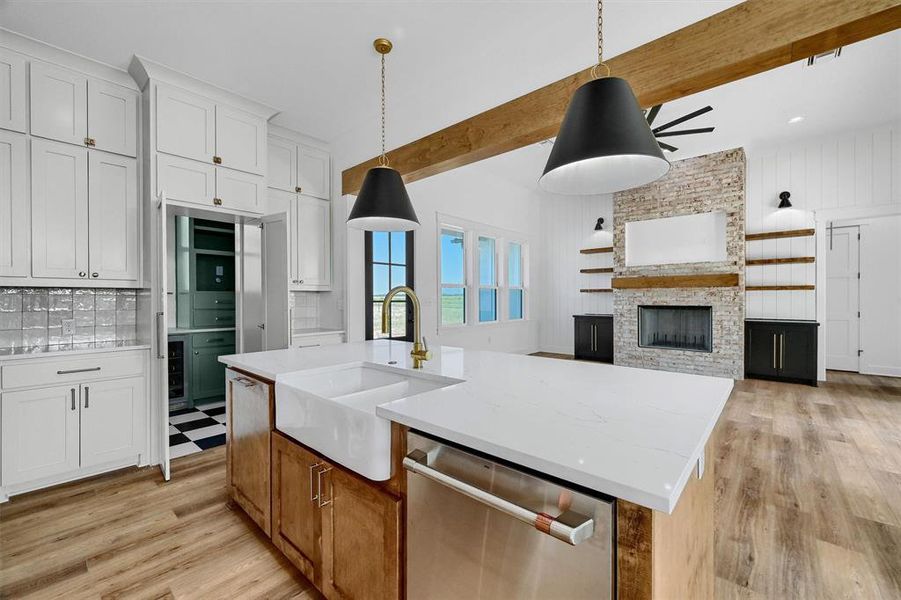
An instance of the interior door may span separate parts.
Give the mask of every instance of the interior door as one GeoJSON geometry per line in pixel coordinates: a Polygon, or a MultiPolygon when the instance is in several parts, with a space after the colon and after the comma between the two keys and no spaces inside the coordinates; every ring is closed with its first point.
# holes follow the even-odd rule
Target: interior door
{"type": "Polygon", "coordinates": [[[138,212],[137,160],[131,158],[91,150],[89,158],[89,253],[90,275],[92,279],[136,281],[138,277],[140,246],[138,212]]]}
{"type": "Polygon", "coordinates": [[[155,389],[156,396],[153,400],[156,410],[158,429],[156,433],[158,439],[160,468],[166,481],[170,479],[169,427],[168,420],[169,411],[168,398],[168,291],[169,287],[167,251],[168,227],[167,215],[168,205],[166,193],[159,193],[156,216],[156,232],[155,239],[159,294],[156,317],[156,354],[157,370],[155,374],[157,378],[155,389]]]}
{"type": "Polygon", "coordinates": [[[263,218],[262,260],[263,298],[264,310],[263,349],[268,350],[288,348],[290,338],[288,283],[288,254],[289,250],[288,231],[289,216],[286,212],[273,215],[269,215],[263,218]]]}
{"type": "Polygon", "coordinates": [[[135,91],[113,84],[92,79],[88,84],[88,134],[97,149],[133,157],[137,155],[137,117],[138,95],[135,91]]]}
{"type": "Polygon", "coordinates": [[[827,278],[826,301],[827,322],[826,327],[826,368],[849,371],[859,372],[859,266],[860,226],[834,227],[827,242],[826,272],[827,278]]]}
{"type": "Polygon", "coordinates": [[[81,438],[80,455],[82,468],[111,461],[137,456],[142,445],[142,427],[144,407],[144,377],[129,378],[85,384],[81,385],[81,403],[80,416],[81,438]]]}

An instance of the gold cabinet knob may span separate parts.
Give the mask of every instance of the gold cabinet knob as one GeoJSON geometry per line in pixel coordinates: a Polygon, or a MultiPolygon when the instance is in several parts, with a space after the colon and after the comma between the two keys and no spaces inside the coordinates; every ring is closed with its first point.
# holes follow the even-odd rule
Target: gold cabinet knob
{"type": "Polygon", "coordinates": [[[213,163],[219,165],[217,164],[222,164],[222,158],[218,156],[213,156],[213,163]]]}
{"type": "Polygon", "coordinates": [[[223,205],[222,204],[222,200],[219,198],[213,198],[213,204],[217,206],[223,205]]]}
{"type": "Polygon", "coordinates": [[[295,188],[295,192],[297,193],[301,193],[302,191],[302,187],[298,186],[295,188]]]}
{"type": "Polygon", "coordinates": [[[85,137],[87,138],[84,138],[84,143],[86,146],[93,147],[97,144],[96,143],[94,139],[89,137],[85,137]]]}

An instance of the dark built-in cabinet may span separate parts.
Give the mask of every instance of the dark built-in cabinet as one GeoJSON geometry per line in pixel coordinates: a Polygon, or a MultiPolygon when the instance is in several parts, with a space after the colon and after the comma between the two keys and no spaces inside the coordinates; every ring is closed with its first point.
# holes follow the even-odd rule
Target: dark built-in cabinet
{"type": "Polygon", "coordinates": [[[574,354],[576,359],[601,361],[612,363],[614,351],[613,340],[613,315],[606,315],[586,314],[584,315],[574,315],[574,342],[574,354]]]}
{"type": "Polygon", "coordinates": [[[804,383],[817,386],[817,333],[818,323],[814,321],[772,320],[748,319],[745,323],[745,377],[804,383]]]}

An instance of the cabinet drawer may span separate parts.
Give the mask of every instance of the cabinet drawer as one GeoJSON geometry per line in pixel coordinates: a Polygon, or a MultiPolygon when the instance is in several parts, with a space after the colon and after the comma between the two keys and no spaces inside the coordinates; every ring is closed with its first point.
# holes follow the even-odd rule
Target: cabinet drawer
{"type": "Polygon", "coordinates": [[[196,348],[227,346],[234,346],[235,342],[235,333],[231,331],[213,332],[192,334],[192,347],[196,348]]]}
{"type": "Polygon", "coordinates": [[[230,327],[235,325],[235,314],[234,310],[194,310],[192,322],[194,328],[217,327],[230,327]]]}
{"type": "Polygon", "coordinates": [[[232,309],[235,305],[235,292],[196,292],[193,296],[193,305],[195,309],[232,309]]]}
{"type": "Polygon", "coordinates": [[[0,384],[5,389],[67,384],[130,376],[142,375],[144,370],[144,353],[140,351],[134,352],[114,352],[92,355],[86,355],[62,359],[32,359],[18,361],[0,366],[0,384]]]}

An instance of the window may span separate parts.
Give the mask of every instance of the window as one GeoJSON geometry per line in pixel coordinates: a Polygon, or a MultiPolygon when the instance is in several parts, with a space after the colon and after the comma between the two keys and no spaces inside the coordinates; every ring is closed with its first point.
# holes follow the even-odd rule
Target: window
{"type": "Polygon", "coordinates": [[[366,286],[365,304],[366,316],[366,340],[385,338],[412,341],[412,308],[404,293],[396,295],[391,303],[390,331],[386,334],[381,332],[382,303],[389,290],[400,285],[413,286],[413,232],[365,232],[365,252],[366,286]]]}
{"type": "Polygon", "coordinates": [[[466,287],[464,231],[442,228],[440,234],[440,321],[442,326],[462,325],[466,323],[466,287]]]}
{"type": "Polygon", "coordinates": [[[523,269],[522,244],[517,242],[509,242],[507,256],[508,264],[507,276],[508,290],[508,320],[518,320],[523,318],[524,310],[523,269]]]}
{"type": "Polygon", "coordinates": [[[479,322],[491,322],[497,320],[497,269],[496,242],[493,238],[479,236],[478,241],[479,279],[479,322]]]}

